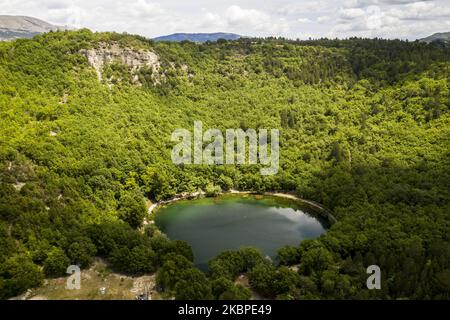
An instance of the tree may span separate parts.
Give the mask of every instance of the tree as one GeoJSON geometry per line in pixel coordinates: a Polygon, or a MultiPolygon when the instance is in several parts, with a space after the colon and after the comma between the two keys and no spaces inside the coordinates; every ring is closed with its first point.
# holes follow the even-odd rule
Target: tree
{"type": "Polygon", "coordinates": [[[275,296],[288,293],[292,289],[296,288],[299,283],[299,275],[295,272],[286,267],[280,267],[277,271],[274,277],[272,287],[273,285],[273,289],[272,295],[276,295],[275,296]]]}
{"type": "Polygon", "coordinates": [[[258,264],[267,262],[260,252],[260,251],[254,248],[242,248],[236,251],[225,251],[221,253],[215,258],[208,263],[209,269],[212,276],[214,278],[223,276],[231,280],[235,278],[239,273],[244,273],[251,269],[258,264]]]}
{"type": "Polygon", "coordinates": [[[177,281],[174,288],[175,294],[175,298],[178,300],[211,300],[213,297],[211,291],[211,287],[207,280],[205,276],[200,270],[193,268],[189,268],[182,271],[180,277],[179,281],[177,281]]]}
{"type": "Polygon", "coordinates": [[[44,260],[43,269],[46,276],[61,276],[65,274],[67,269],[71,262],[62,249],[54,247],[48,254],[46,259],[44,260]]]}
{"type": "Polygon", "coordinates": [[[156,255],[156,260],[158,265],[162,265],[168,259],[168,255],[178,254],[184,257],[190,261],[193,261],[193,253],[191,248],[185,241],[177,240],[169,240],[166,236],[162,235],[158,235],[150,238],[150,244],[151,248],[155,251],[156,255]]]}
{"type": "Polygon", "coordinates": [[[36,265],[27,257],[23,255],[14,255],[6,260],[3,264],[0,265],[0,279],[2,279],[2,290],[0,291],[0,295],[3,299],[21,294],[28,289],[39,286],[42,282],[43,278],[43,274],[40,268],[36,265]]]}
{"type": "Polygon", "coordinates": [[[233,286],[233,282],[225,277],[219,277],[211,282],[212,293],[215,299],[219,299],[219,298],[224,292],[228,290],[233,286]]]}
{"type": "Polygon", "coordinates": [[[132,228],[136,228],[140,226],[147,212],[145,204],[141,195],[127,192],[121,196],[120,201],[119,209],[118,210],[119,214],[119,218],[128,223],[132,228]]]}
{"type": "Polygon", "coordinates": [[[276,268],[269,264],[259,264],[253,268],[248,274],[249,279],[250,281],[251,287],[261,294],[268,297],[273,296],[274,292],[273,286],[276,273],[276,268]]]}
{"type": "Polygon", "coordinates": [[[155,234],[155,232],[159,229],[153,224],[147,224],[144,229],[144,234],[150,238],[152,238],[155,234]]]}
{"type": "Polygon", "coordinates": [[[339,142],[334,142],[332,146],[332,149],[330,154],[330,158],[334,159],[338,163],[343,161],[345,159],[344,152],[339,142]]]}
{"type": "Polygon", "coordinates": [[[310,275],[314,273],[319,273],[329,268],[333,263],[333,258],[330,252],[326,249],[322,247],[314,247],[301,254],[301,262],[299,270],[302,274],[306,275],[310,275]]]}
{"type": "Polygon", "coordinates": [[[249,300],[252,296],[251,291],[242,285],[240,284],[236,284],[231,287],[222,293],[218,298],[220,300],[249,300]]]}
{"type": "Polygon", "coordinates": [[[222,191],[220,187],[221,186],[214,185],[211,183],[210,183],[206,186],[205,193],[207,197],[215,197],[219,195],[222,191]]]}
{"type": "Polygon", "coordinates": [[[144,245],[140,245],[133,248],[130,253],[130,263],[129,267],[127,271],[133,273],[147,273],[154,272],[156,268],[155,269],[156,261],[156,255],[154,251],[149,247],[144,245]]]}
{"type": "Polygon", "coordinates": [[[219,186],[220,186],[222,190],[227,191],[233,188],[234,186],[234,184],[232,178],[229,177],[222,174],[221,174],[219,178],[219,186]]]}
{"type": "Polygon", "coordinates": [[[174,253],[181,255],[188,259],[189,261],[193,261],[194,259],[194,255],[192,249],[186,241],[179,240],[175,240],[171,242],[172,244],[172,248],[171,252],[174,253]]]}
{"type": "Polygon", "coordinates": [[[99,255],[107,255],[114,249],[120,247],[125,247],[132,248],[144,243],[149,239],[144,238],[140,233],[130,227],[127,223],[120,221],[114,221],[112,222],[107,222],[93,225],[88,228],[88,233],[90,238],[96,247],[99,255]]]}
{"type": "Polygon", "coordinates": [[[254,267],[259,264],[268,262],[262,254],[261,251],[255,248],[249,247],[245,247],[238,250],[238,254],[239,254],[242,260],[241,272],[245,272],[252,269],[254,267]]]}
{"type": "Polygon", "coordinates": [[[154,272],[156,268],[156,255],[154,251],[146,245],[140,245],[130,249],[127,247],[119,247],[113,250],[107,259],[111,262],[113,268],[118,271],[133,274],[147,273],[154,272]]]}
{"type": "Polygon", "coordinates": [[[447,299],[450,295],[450,268],[442,271],[436,275],[436,281],[438,285],[439,290],[443,291],[442,292],[442,298],[447,297],[447,299]]]}
{"type": "Polygon", "coordinates": [[[277,255],[277,261],[278,259],[280,265],[286,265],[288,266],[293,265],[299,263],[300,258],[299,249],[293,246],[286,246],[279,249],[277,255]]]}
{"type": "Polygon", "coordinates": [[[92,261],[92,259],[96,252],[96,248],[89,238],[85,237],[79,237],[72,240],[69,244],[67,248],[67,255],[70,259],[71,263],[76,264],[84,268],[90,265],[92,261]]]}
{"type": "Polygon", "coordinates": [[[235,284],[225,277],[221,277],[216,279],[211,282],[212,293],[215,299],[222,300],[248,300],[251,296],[251,292],[246,288],[240,284],[235,284]]]}
{"type": "Polygon", "coordinates": [[[187,259],[183,256],[174,254],[167,255],[164,263],[161,268],[159,268],[156,278],[156,282],[159,287],[163,290],[173,290],[177,282],[183,279],[183,270],[194,268],[192,262],[187,259]]]}
{"type": "Polygon", "coordinates": [[[108,260],[111,264],[112,268],[118,271],[124,271],[129,269],[130,258],[131,252],[130,254],[130,249],[127,247],[116,247],[116,248],[112,250],[108,257],[108,260]]]}

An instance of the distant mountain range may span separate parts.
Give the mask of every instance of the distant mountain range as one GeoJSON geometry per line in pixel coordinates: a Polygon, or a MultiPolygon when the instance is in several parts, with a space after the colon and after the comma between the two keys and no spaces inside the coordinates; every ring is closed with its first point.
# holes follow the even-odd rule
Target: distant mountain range
{"type": "Polygon", "coordinates": [[[230,33],[177,33],[168,35],[157,37],[152,40],[159,41],[170,41],[174,42],[187,41],[197,42],[216,41],[220,39],[232,40],[236,40],[242,37],[241,35],[230,33]]]}
{"type": "Polygon", "coordinates": [[[17,39],[18,38],[31,38],[36,35],[47,32],[61,30],[65,29],[65,27],[56,26],[36,18],[26,16],[22,16],[0,15],[0,41],[17,39]]]}
{"type": "MultiPolygon", "coordinates": [[[[36,35],[46,32],[69,29],[66,27],[53,25],[49,23],[39,19],[27,16],[0,15],[0,41],[17,39],[20,38],[31,38],[36,35]]],[[[152,38],[156,41],[170,41],[175,42],[188,41],[197,42],[216,41],[220,39],[235,40],[244,37],[239,34],[218,32],[219,33],[178,33],[152,38]]],[[[445,47],[450,47],[450,32],[444,32],[442,33],[436,33],[430,36],[418,40],[422,42],[429,43],[445,47]]]]}
{"type": "Polygon", "coordinates": [[[438,46],[448,48],[450,48],[450,32],[444,32],[442,33],[436,33],[432,35],[425,38],[419,39],[419,41],[424,42],[438,46]]]}
{"type": "MultiPolygon", "coordinates": [[[[36,18],[24,16],[0,15],[0,41],[11,40],[21,38],[31,38],[39,34],[51,31],[64,30],[68,27],[56,26],[36,18]]],[[[233,33],[220,33],[177,33],[154,38],[155,41],[170,41],[174,42],[187,41],[197,42],[216,41],[219,39],[234,40],[241,38],[241,36],[233,33]]]]}

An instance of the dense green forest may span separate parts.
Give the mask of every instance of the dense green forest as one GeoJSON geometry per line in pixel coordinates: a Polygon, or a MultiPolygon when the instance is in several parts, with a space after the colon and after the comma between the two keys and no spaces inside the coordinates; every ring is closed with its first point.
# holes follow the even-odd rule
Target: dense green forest
{"type": "Polygon", "coordinates": [[[375,39],[296,41],[280,39],[245,39],[204,44],[155,42],[135,36],[79,30],[44,34],[33,38],[0,43],[0,298],[10,298],[41,284],[44,278],[64,275],[68,264],[90,265],[94,256],[104,257],[115,270],[132,274],[157,272],[157,282],[161,290],[178,299],[248,299],[250,291],[233,281],[239,274],[246,273],[253,289],[265,297],[283,299],[450,299],[450,95],[449,91],[450,51],[422,43],[375,39]],[[256,249],[248,248],[223,253],[210,262],[207,275],[194,267],[191,248],[184,242],[170,240],[151,226],[141,227],[146,211],[145,199],[164,200],[180,193],[211,189],[227,191],[231,188],[257,191],[295,191],[298,196],[319,202],[331,210],[338,221],[320,238],[280,249],[277,261],[269,263],[256,249]],[[171,163],[171,132],[177,128],[192,128],[195,120],[203,121],[204,128],[278,128],[280,132],[280,169],[277,175],[261,177],[258,166],[208,166],[204,165],[178,166],[171,163]],[[160,59],[160,69],[142,68],[136,71],[118,62],[104,64],[100,81],[82,51],[113,43],[123,48],[153,51],[160,59]],[[382,271],[382,290],[366,289],[366,266],[378,264],[382,271]]]}

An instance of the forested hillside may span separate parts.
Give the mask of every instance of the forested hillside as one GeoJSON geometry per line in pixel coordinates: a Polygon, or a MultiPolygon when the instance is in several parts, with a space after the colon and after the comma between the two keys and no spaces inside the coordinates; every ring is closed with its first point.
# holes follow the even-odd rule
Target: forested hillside
{"type": "Polygon", "coordinates": [[[450,52],[424,43],[367,39],[323,40],[298,42],[279,39],[244,39],[201,44],[156,42],[133,36],[80,30],[50,33],[0,44],[0,298],[9,298],[41,284],[44,277],[63,275],[70,262],[87,267],[95,256],[105,257],[116,270],[133,274],[157,272],[158,283],[163,290],[179,299],[248,298],[248,290],[233,282],[237,274],[246,273],[254,290],[269,298],[292,299],[320,299],[399,298],[448,299],[450,295],[450,98],[449,90],[450,52]],[[319,202],[331,210],[338,221],[320,238],[280,250],[278,261],[272,264],[252,249],[224,253],[210,263],[210,270],[207,276],[193,266],[191,249],[183,241],[171,241],[150,227],[138,232],[146,213],[145,197],[156,201],[170,198],[179,193],[213,189],[213,190],[294,191],[301,197],[319,202]],[[280,132],[280,169],[277,175],[261,176],[258,166],[174,166],[171,161],[171,132],[177,128],[191,129],[195,120],[203,121],[204,128],[278,128],[280,132]],[[138,52],[152,52],[159,58],[152,67],[131,67],[119,61],[103,64],[96,72],[87,53],[112,46],[138,52]],[[372,264],[382,267],[382,290],[366,290],[366,267],[372,264]]]}

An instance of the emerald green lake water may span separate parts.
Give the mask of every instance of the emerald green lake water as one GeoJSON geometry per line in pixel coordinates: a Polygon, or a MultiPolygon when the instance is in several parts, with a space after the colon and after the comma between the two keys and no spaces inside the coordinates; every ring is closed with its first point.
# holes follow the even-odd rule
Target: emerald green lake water
{"type": "Polygon", "coordinates": [[[176,240],[184,240],[191,245],[194,255],[194,263],[200,268],[205,270],[209,261],[225,250],[239,249],[240,247],[251,246],[260,249],[263,254],[272,258],[276,258],[276,253],[279,248],[286,245],[298,245],[302,240],[316,238],[326,231],[327,223],[323,220],[314,215],[310,214],[311,210],[296,201],[274,197],[263,197],[235,195],[225,195],[220,197],[195,200],[178,201],[161,208],[156,213],[155,224],[170,238],[176,240]]]}

